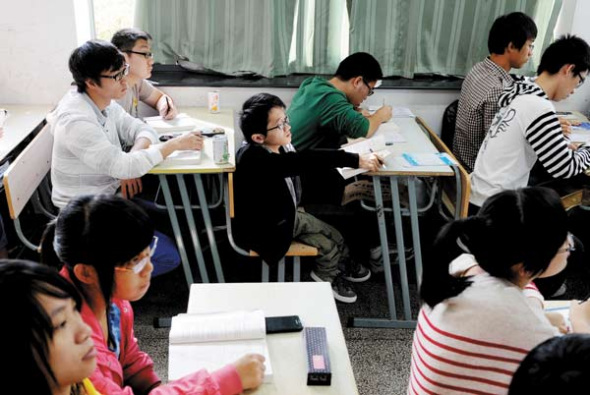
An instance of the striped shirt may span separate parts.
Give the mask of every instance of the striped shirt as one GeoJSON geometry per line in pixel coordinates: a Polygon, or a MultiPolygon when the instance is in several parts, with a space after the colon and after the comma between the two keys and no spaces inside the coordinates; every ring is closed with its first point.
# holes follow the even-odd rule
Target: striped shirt
{"type": "Polygon", "coordinates": [[[471,203],[480,207],[487,198],[503,190],[521,188],[527,185],[531,169],[538,159],[550,175],[555,178],[569,178],[581,173],[590,166],[590,147],[583,147],[574,151],[568,147],[568,141],[564,136],[553,105],[540,87],[531,80],[515,82],[511,89],[506,90],[499,99],[500,108],[480,149],[471,178],[472,186],[471,203]]]}
{"type": "Polygon", "coordinates": [[[513,374],[526,354],[538,344],[558,334],[557,329],[551,325],[545,316],[540,303],[530,303],[522,290],[510,282],[496,278],[484,273],[472,277],[473,283],[459,295],[439,303],[432,309],[424,305],[420,311],[413,342],[411,368],[407,394],[506,394],[513,374]]]}
{"type": "Polygon", "coordinates": [[[477,154],[488,130],[499,108],[498,100],[505,87],[512,85],[514,79],[501,67],[488,58],[474,65],[467,75],[462,85],[457,112],[456,127],[453,144],[453,153],[469,173],[473,170],[477,154]]]}

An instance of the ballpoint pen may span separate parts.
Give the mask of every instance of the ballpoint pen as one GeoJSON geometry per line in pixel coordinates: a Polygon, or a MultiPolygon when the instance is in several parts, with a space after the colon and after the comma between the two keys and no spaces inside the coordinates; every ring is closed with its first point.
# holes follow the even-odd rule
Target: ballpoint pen
{"type": "Polygon", "coordinates": [[[165,115],[169,115],[167,114],[169,113],[171,109],[170,104],[168,97],[169,96],[165,96],[166,106],[167,104],[167,109],[165,115]]]}

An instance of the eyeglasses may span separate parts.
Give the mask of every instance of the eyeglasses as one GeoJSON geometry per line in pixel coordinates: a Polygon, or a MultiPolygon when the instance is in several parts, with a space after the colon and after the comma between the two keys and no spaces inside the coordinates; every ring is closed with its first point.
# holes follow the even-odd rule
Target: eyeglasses
{"type": "Polygon", "coordinates": [[[374,94],[374,89],[370,87],[370,86],[367,81],[363,78],[362,79],[363,83],[365,84],[368,89],[368,96],[370,96],[374,94]]]}
{"type": "Polygon", "coordinates": [[[279,129],[283,133],[286,125],[290,125],[289,118],[287,117],[285,117],[284,121],[280,123],[276,126],[267,130],[267,132],[275,129],[279,129]]]}
{"type": "Polygon", "coordinates": [[[141,55],[146,59],[153,59],[154,55],[152,52],[140,52],[131,50],[127,50],[122,52],[135,54],[140,55],[141,55]]]}
{"type": "Polygon", "coordinates": [[[124,77],[128,75],[129,71],[129,64],[125,64],[124,69],[117,73],[111,76],[107,75],[100,75],[101,78],[108,78],[112,79],[117,82],[121,81],[124,77]]]}
{"type": "Polygon", "coordinates": [[[567,247],[563,247],[558,250],[558,254],[561,253],[563,253],[572,252],[576,250],[574,240],[574,238],[572,234],[568,232],[566,240],[567,240],[568,245],[567,247]]]}
{"type": "Polygon", "coordinates": [[[149,247],[150,249],[149,255],[143,258],[135,263],[131,262],[126,266],[128,267],[123,266],[119,266],[115,267],[115,271],[116,270],[127,272],[132,272],[139,275],[145,267],[150,261],[150,259],[154,254],[156,250],[158,241],[158,237],[154,235],[149,247]]]}
{"type": "Polygon", "coordinates": [[[535,45],[531,43],[529,46],[529,50],[532,51],[534,50],[535,45]]]}

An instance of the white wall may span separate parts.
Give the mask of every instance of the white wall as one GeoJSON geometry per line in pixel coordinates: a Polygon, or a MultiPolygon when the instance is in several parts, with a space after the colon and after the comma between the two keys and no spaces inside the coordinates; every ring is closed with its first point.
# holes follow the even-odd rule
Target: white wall
{"type": "MultiPolygon", "coordinates": [[[[2,62],[0,69],[0,103],[55,104],[68,88],[71,81],[71,76],[67,68],[67,60],[71,52],[77,45],[74,11],[74,2],[83,0],[0,0],[0,43],[0,58],[2,62]]],[[[385,97],[387,104],[408,106],[418,115],[422,116],[439,133],[443,110],[458,97],[458,91],[416,90],[396,90],[378,89],[368,104],[380,104],[385,97]]],[[[564,0],[564,15],[558,29],[560,33],[572,32],[579,35],[590,42],[590,26],[587,22],[590,16],[590,0],[564,0]]],[[[295,88],[268,89],[252,88],[219,88],[222,106],[238,109],[246,98],[261,91],[267,91],[278,95],[288,104],[295,92],[295,88]]],[[[206,106],[206,93],[213,88],[183,87],[170,87],[163,89],[170,93],[180,106],[206,106]]],[[[590,108],[590,83],[584,86],[569,99],[557,104],[558,109],[572,109],[585,111],[590,108]]]]}
{"type": "Polygon", "coordinates": [[[76,46],[76,33],[73,0],[0,0],[0,76],[0,103],[13,104],[55,104],[66,90],[71,79],[67,64],[67,60],[71,52],[76,46]]]}

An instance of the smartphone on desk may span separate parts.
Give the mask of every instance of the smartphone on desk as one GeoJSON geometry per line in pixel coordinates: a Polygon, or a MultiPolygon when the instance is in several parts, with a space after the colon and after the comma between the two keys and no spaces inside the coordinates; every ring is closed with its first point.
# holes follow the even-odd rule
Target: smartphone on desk
{"type": "Polygon", "coordinates": [[[266,334],[282,333],[293,332],[298,332],[303,330],[303,325],[298,315],[294,315],[292,316],[285,316],[267,317],[265,318],[266,324],[266,334]]]}

